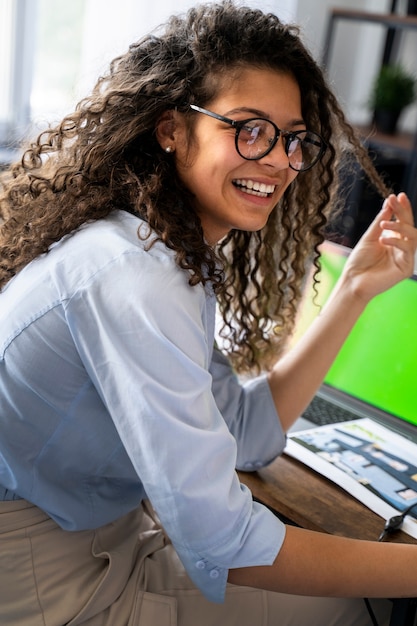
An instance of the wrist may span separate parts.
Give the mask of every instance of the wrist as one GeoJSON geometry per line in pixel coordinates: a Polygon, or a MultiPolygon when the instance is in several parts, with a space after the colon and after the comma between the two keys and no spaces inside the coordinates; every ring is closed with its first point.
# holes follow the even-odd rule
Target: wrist
{"type": "Polygon", "coordinates": [[[347,272],[348,273],[342,275],[334,288],[328,302],[334,301],[344,314],[351,313],[354,317],[358,317],[364,310],[372,298],[372,296],[361,284],[361,282],[358,277],[347,272]]]}

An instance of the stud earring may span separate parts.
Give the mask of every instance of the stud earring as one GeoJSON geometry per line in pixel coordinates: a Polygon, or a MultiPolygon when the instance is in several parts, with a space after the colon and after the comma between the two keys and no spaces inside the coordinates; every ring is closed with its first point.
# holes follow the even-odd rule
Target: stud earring
{"type": "Polygon", "coordinates": [[[165,152],[168,153],[174,152],[173,151],[173,150],[172,146],[168,146],[165,148],[165,152]]]}

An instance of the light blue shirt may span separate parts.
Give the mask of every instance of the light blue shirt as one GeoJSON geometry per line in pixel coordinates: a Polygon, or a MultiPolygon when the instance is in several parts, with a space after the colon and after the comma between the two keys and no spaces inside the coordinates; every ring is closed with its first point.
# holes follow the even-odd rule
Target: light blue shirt
{"type": "Polygon", "coordinates": [[[7,284],[0,296],[0,485],[42,508],[66,531],[100,527],[134,509],[143,498],[149,498],[191,578],[209,600],[222,601],[229,568],[272,564],[284,540],[284,525],[264,507],[253,502],[249,490],[239,482],[235,468],[252,470],[271,462],[283,449],[285,441],[265,376],[241,386],[224,356],[214,346],[215,298],[210,288],[188,286],[188,273],[177,266],[172,252],[158,242],[148,252],[136,232],[146,224],[128,213],[116,211],[106,219],[89,224],[52,247],[51,252],[33,261],[7,284]]]}

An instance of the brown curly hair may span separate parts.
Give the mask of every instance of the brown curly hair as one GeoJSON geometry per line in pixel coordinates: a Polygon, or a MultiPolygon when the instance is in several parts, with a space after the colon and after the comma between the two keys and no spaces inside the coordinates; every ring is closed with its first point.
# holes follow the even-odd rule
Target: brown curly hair
{"type": "Polygon", "coordinates": [[[75,112],[66,116],[59,125],[43,132],[24,151],[21,162],[12,165],[2,180],[1,217],[0,287],[35,257],[47,252],[51,244],[80,227],[85,222],[104,218],[115,209],[121,209],[145,218],[162,242],[175,251],[178,265],[189,272],[191,285],[211,281],[215,287],[224,324],[221,333],[233,362],[239,371],[269,368],[284,348],[293,328],[307,266],[312,262],[318,267],[318,249],[329,214],[337,208],[340,165],[347,155],[357,161],[383,195],[387,191],[374,169],[366,151],[347,122],[319,67],[302,43],[296,26],[284,24],[272,14],[226,2],[199,5],[184,16],[173,16],[163,29],[143,38],[111,63],[108,74],[99,79],[91,94],[77,105],[75,112]],[[189,110],[188,104],[193,103],[203,106],[213,99],[229,73],[249,66],[271,69],[293,75],[301,89],[302,112],[307,127],[321,134],[328,146],[325,156],[313,169],[298,175],[272,213],[266,226],[259,232],[231,231],[215,250],[205,243],[199,218],[193,209],[193,199],[178,177],[172,157],[162,151],[155,137],[155,125],[165,111],[175,108],[186,116],[191,141],[196,114],[189,110]]]}

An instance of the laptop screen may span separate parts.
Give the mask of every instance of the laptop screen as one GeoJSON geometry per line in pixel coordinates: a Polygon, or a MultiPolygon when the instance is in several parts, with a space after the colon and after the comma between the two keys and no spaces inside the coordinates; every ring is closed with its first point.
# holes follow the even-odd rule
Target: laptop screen
{"type": "MultiPolygon", "coordinates": [[[[325,383],[364,402],[413,424],[417,426],[417,276],[403,281],[372,300],[354,327],[325,378],[325,383]]],[[[318,305],[324,304],[343,268],[350,249],[330,242],[325,242],[321,249],[321,261],[320,282],[317,296],[314,304],[311,284],[307,285],[305,299],[302,305],[297,327],[296,338],[300,336],[321,310],[318,305]]]]}

